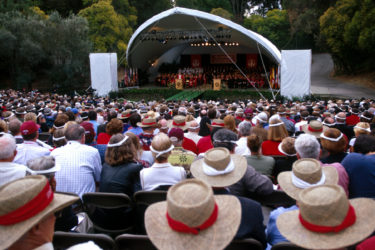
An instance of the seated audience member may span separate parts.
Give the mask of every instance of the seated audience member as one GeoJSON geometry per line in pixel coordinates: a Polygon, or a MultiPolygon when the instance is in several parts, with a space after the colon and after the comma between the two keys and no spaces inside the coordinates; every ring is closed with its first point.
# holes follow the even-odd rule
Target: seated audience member
{"type": "Polygon", "coordinates": [[[278,148],[279,150],[285,157],[281,158],[277,158],[275,161],[275,167],[273,168],[272,175],[275,179],[276,180],[279,173],[286,171],[291,171],[293,163],[297,160],[296,151],[294,146],[295,140],[295,139],[291,137],[286,137],[288,138],[284,138],[282,142],[280,143],[278,148]]]}
{"type": "Polygon", "coordinates": [[[60,171],[56,173],[56,177],[57,185],[56,190],[62,192],[70,192],[75,193],[81,197],[84,193],[91,192],[95,192],[96,188],[96,182],[100,182],[100,177],[102,166],[98,150],[85,144],[85,132],[84,128],[77,124],[69,124],[65,129],[65,137],[68,142],[65,146],[57,148],[50,154],[55,158],[56,164],[62,167],[60,171]]]}
{"type": "Polygon", "coordinates": [[[336,121],[336,125],[335,128],[336,128],[342,132],[342,133],[346,135],[347,139],[349,140],[354,136],[353,127],[346,124],[346,113],[344,112],[339,112],[335,117],[336,121]]]}
{"type": "MultiPolygon", "coordinates": [[[[105,162],[103,166],[101,174],[99,192],[116,193],[123,193],[131,197],[136,191],[140,190],[139,177],[139,173],[142,168],[142,166],[135,161],[137,152],[130,138],[126,135],[120,133],[112,136],[107,146],[105,157],[105,162]]],[[[134,215],[132,209],[118,209],[108,212],[103,209],[97,209],[95,212],[95,223],[104,228],[113,229],[123,228],[127,225],[132,225],[134,215]]]]}
{"type": "Polygon", "coordinates": [[[210,250],[225,249],[230,243],[235,236],[241,221],[241,205],[238,199],[231,195],[214,195],[211,187],[203,181],[193,179],[184,181],[177,184],[170,188],[167,195],[167,201],[155,203],[148,207],[145,214],[145,223],[147,234],[154,245],[159,249],[199,249],[210,250]],[[216,239],[219,234],[220,240],[216,239]]]}
{"type": "Polygon", "coordinates": [[[195,144],[199,143],[198,142],[202,137],[199,135],[198,135],[200,128],[198,123],[195,120],[190,122],[190,126],[188,128],[188,132],[184,134],[184,137],[188,138],[194,141],[195,144]]]}
{"type": "Polygon", "coordinates": [[[309,115],[309,112],[305,110],[303,111],[301,111],[300,114],[301,120],[294,125],[295,127],[295,132],[303,131],[302,130],[302,126],[308,123],[307,119],[309,115]]]}
{"type": "Polygon", "coordinates": [[[235,118],[231,115],[228,115],[223,119],[224,123],[224,127],[228,129],[237,134],[238,132],[237,128],[236,127],[236,122],[235,118]]]}
{"type": "Polygon", "coordinates": [[[321,133],[327,130],[328,128],[328,126],[323,125],[323,123],[317,120],[312,120],[308,123],[302,126],[302,130],[305,134],[309,134],[314,136],[319,139],[321,135],[321,133]]]}
{"type": "Polygon", "coordinates": [[[140,176],[141,184],[143,190],[148,191],[156,189],[162,186],[170,186],[175,184],[186,178],[186,173],[183,167],[179,167],[173,166],[168,162],[168,158],[174,148],[173,144],[167,135],[162,132],[154,137],[150,149],[156,162],[149,168],[145,168],[140,172],[140,176]]]}
{"type": "MultiPolygon", "coordinates": [[[[53,192],[57,191],[56,190],[56,186],[55,173],[61,169],[61,166],[55,164],[55,159],[51,156],[45,156],[31,160],[27,163],[28,168],[35,172],[32,174],[42,175],[46,177],[50,185],[53,192]]],[[[78,222],[78,217],[74,213],[70,205],[62,210],[62,215],[58,218],[56,218],[55,227],[55,231],[65,231],[69,232],[73,227],[77,226],[78,222]]]]}
{"type": "Polygon", "coordinates": [[[8,125],[10,133],[13,135],[16,141],[16,144],[22,144],[23,142],[23,140],[20,128],[21,128],[22,123],[17,119],[14,119],[10,121],[8,125]]]}
{"type": "Polygon", "coordinates": [[[358,122],[353,128],[355,136],[355,137],[350,140],[349,144],[350,148],[350,152],[353,152],[353,147],[355,143],[357,137],[362,134],[371,134],[370,124],[366,122],[358,122]]]}
{"type": "Polygon", "coordinates": [[[277,220],[277,226],[283,236],[293,243],[301,247],[308,249],[344,249],[361,241],[370,235],[375,229],[375,215],[373,212],[375,208],[375,201],[371,199],[358,199],[348,200],[342,188],[336,185],[320,185],[303,190],[299,196],[299,210],[286,212],[279,216],[277,220]]]}
{"type": "Polygon", "coordinates": [[[201,118],[199,135],[203,137],[198,141],[197,146],[198,154],[199,154],[203,153],[212,148],[213,148],[211,137],[211,131],[209,125],[211,124],[211,120],[207,117],[205,116],[201,118]]]}
{"type": "Polygon", "coordinates": [[[251,155],[247,155],[245,156],[247,160],[247,164],[251,166],[259,173],[269,176],[271,176],[275,164],[275,160],[271,157],[262,155],[261,150],[262,141],[260,137],[259,136],[255,134],[251,134],[251,135],[247,137],[247,145],[251,152],[251,155]]]}
{"type": "MultiPolygon", "coordinates": [[[[8,126],[6,122],[0,119],[0,132],[7,133],[8,133],[8,126]]],[[[22,124],[22,123],[20,120],[21,124],[22,124]]],[[[18,118],[17,120],[19,121],[18,118]]]]}
{"type": "Polygon", "coordinates": [[[141,123],[140,121],[137,125],[142,128],[143,132],[138,135],[140,141],[141,147],[142,145],[143,150],[147,151],[151,150],[149,149],[151,144],[151,143],[154,136],[154,131],[157,125],[156,119],[154,118],[149,117],[143,119],[141,123]]]}
{"type": "Polygon", "coordinates": [[[59,129],[64,129],[65,125],[69,120],[69,119],[68,115],[64,114],[58,114],[55,120],[54,121],[52,128],[49,131],[49,132],[51,135],[48,139],[48,143],[49,145],[53,145],[52,136],[55,131],[59,129]]]}
{"type": "Polygon", "coordinates": [[[262,142],[262,151],[263,155],[282,155],[282,153],[278,150],[278,146],[284,138],[288,137],[288,133],[284,124],[281,120],[280,120],[276,118],[271,120],[269,124],[267,140],[262,142]]]}
{"type": "Polygon", "coordinates": [[[361,134],[363,135],[359,135],[356,139],[355,143],[353,147],[353,152],[363,154],[367,154],[372,151],[375,151],[374,147],[375,143],[375,138],[373,135],[361,134]]]}
{"type": "Polygon", "coordinates": [[[154,162],[154,159],[151,151],[147,151],[143,150],[138,137],[135,134],[128,132],[124,134],[129,137],[129,140],[131,140],[133,145],[134,145],[136,152],[136,161],[144,167],[147,168],[151,166],[154,162]]]}
{"type": "Polygon", "coordinates": [[[39,137],[38,127],[36,123],[32,121],[27,121],[22,124],[20,130],[21,128],[21,133],[24,140],[23,144],[18,144],[17,149],[17,154],[14,160],[14,162],[19,164],[26,165],[29,160],[37,158],[43,156],[47,156],[50,154],[50,150],[44,147],[37,143],[38,135],[39,137]]]}
{"type": "MultiPolygon", "coordinates": [[[[243,156],[232,154],[225,148],[213,148],[205,153],[204,158],[196,161],[192,164],[191,171],[194,177],[203,181],[204,181],[212,186],[214,194],[220,195],[230,194],[226,188],[233,184],[237,183],[242,178],[246,172],[247,166],[246,160],[243,156]]],[[[254,238],[260,241],[265,247],[266,243],[266,239],[264,231],[262,210],[260,204],[249,199],[239,196],[238,198],[241,204],[242,212],[241,219],[241,223],[236,235],[235,238],[254,238]]]]}
{"type": "Polygon", "coordinates": [[[137,113],[133,113],[129,118],[130,127],[129,128],[127,132],[130,132],[138,136],[140,134],[143,132],[142,128],[137,125],[142,121],[142,120],[141,116],[137,113]]]}
{"type": "Polygon", "coordinates": [[[106,124],[106,132],[104,133],[100,133],[98,136],[97,140],[97,144],[107,144],[109,141],[112,135],[119,133],[122,133],[123,129],[123,123],[120,119],[114,118],[112,120],[106,124]]]}
{"type": "Polygon", "coordinates": [[[369,151],[365,154],[359,153],[351,153],[347,155],[341,163],[347,171],[349,178],[349,198],[355,198],[362,197],[375,198],[375,136],[367,135],[363,138],[361,137],[364,135],[358,137],[354,146],[355,149],[357,143],[362,143],[361,140],[365,140],[360,148],[364,148],[366,144],[369,151]]]}
{"type": "Polygon", "coordinates": [[[183,141],[185,140],[183,130],[179,128],[171,128],[168,135],[173,144],[174,148],[171,153],[171,154],[168,158],[168,162],[174,166],[182,166],[187,172],[190,170],[190,166],[196,157],[196,154],[193,152],[184,148],[183,145],[183,141]]]}
{"type": "Polygon", "coordinates": [[[0,138],[0,186],[17,179],[25,177],[28,171],[28,169],[23,165],[15,163],[13,161],[17,153],[16,144],[14,137],[9,134],[2,134],[0,138]]]}
{"type": "Polygon", "coordinates": [[[248,145],[248,137],[251,133],[252,126],[250,122],[244,121],[238,125],[238,132],[239,138],[236,143],[237,145],[235,149],[235,153],[239,155],[248,156],[250,155],[250,151],[248,145]]]}
{"type": "Polygon", "coordinates": [[[85,121],[80,124],[85,130],[85,144],[88,145],[94,145],[96,144],[95,139],[96,134],[95,133],[94,126],[89,122],[85,121]]]}
{"type": "Polygon", "coordinates": [[[286,108],[282,106],[278,108],[278,114],[280,117],[280,119],[284,124],[289,135],[289,136],[293,136],[295,131],[295,125],[292,121],[287,118],[286,113],[286,108]]]}
{"type": "Polygon", "coordinates": [[[0,188],[0,205],[1,209],[0,232],[1,237],[0,246],[1,249],[53,249],[52,240],[53,240],[55,220],[55,213],[63,208],[72,204],[78,199],[77,197],[63,194],[54,194],[47,179],[43,176],[38,175],[36,176],[28,176],[24,178],[13,181],[5,185],[0,188]],[[13,216],[11,215],[19,211],[21,208],[24,212],[24,216],[13,216]],[[38,211],[37,215],[34,211],[38,211]]]}
{"type": "Polygon", "coordinates": [[[96,134],[99,135],[101,133],[105,133],[106,131],[106,126],[112,119],[117,118],[118,115],[116,110],[112,109],[107,113],[107,121],[104,123],[98,126],[96,134]]]}
{"type": "MultiPolygon", "coordinates": [[[[252,166],[248,165],[246,169],[245,175],[236,183],[228,187],[231,193],[237,196],[243,196],[245,197],[253,195],[267,195],[273,192],[273,188],[271,180],[267,177],[255,171],[255,170],[252,166]]],[[[235,144],[237,140],[237,135],[233,132],[227,129],[219,129],[213,136],[213,143],[214,147],[223,147],[229,150],[230,154],[234,154],[235,144]]]]}
{"type": "Polygon", "coordinates": [[[344,159],[347,154],[345,151],[346,151],[347,147],[347,141],[343,134],[340,130],[333,128],[329,128],[329,129],[322,133],[320,137],[320,141],[323,149],[324,149],[328,152],[328,156],[323,158],[321,158],[321,162],[326,164],[331,163],[339,162],[339,163],[344,159]]]}
{"type": "MultiPolygon", "coordinates": [[[[279,174],[277,178],[280,186],[286,194],[299,202],[299,195],[304,189],[319,185],[337,184],[338,180],[338,175],[336,169],[330,166],[322,167],[318,160],[312,159],[300,159],[293,163],[292,171],[286,171],[279,174]]],[[[267,240],[269,244],[273,245],[280,242],[287,241],[280,233],[277,224],[276,226],[276,221],[281,214],[289,211],[298,210],[298,205],[294,205],[288,208],[280,207],[272,211],[270,215],[267,227],[267,240]]]]}
{"type": "Polygon", "coordinates": [[[159,125],[158,131],[157,132],[156,129],[154,133],[158,134],[156,132],[161,133],[163,133],[168,134],[169,128],[167,125],[168,125],[168,123],[166,119],[162,119],[158,121],[158,125],[159,125]]]}

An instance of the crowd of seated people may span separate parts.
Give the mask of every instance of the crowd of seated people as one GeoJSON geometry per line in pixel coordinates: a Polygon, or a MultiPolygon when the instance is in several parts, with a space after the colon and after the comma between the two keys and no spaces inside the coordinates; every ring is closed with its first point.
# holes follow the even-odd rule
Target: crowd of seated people
{"type": "Polygon", "coordinates": [[[267,87],[265,76],[261,73],[261,69],[241,69],[246,74],[246,78],[235,66],[224,65],[226,66],[212,66],[201,68],[182,68],[175,72],[165,72],[161,73],[156,77],[155,81],[156,85],[168,87],[175,86],[176,79],[181,79],[183,84],[184,88],[191,88],[199,86],[208,84],[213,85],[213,79],[221,79],[222,84],[227,86],[229,88],[250,88],[254,86],[258,88],[263,88],[267,87]]]}
{"type": "Polygon", "coordinates": [[[146,234],[158,249],[203,249],[223,249],[234,239],[254,238],[265,248],[287,241],[307,249],[338,249],[355,245],[360,249],[374,249],[374,240],[370,237],[375,231],[375,131],[375,101],[370,99],[315,101],[238,100],[234,102],[226,100],[172,101],[131,101],[89,96],[66,96],[47,93],[0,90],[0,198],[0,249],[30,249],[50,244],[54,230],[91,232],[88,215],[77,210],[71,204],[89,192],[121,193],[132,199],[138,191],[168,191],[166,201],[153,204],[140,213],[136,206],[112,212],[98,210],[92,222],[110,230],[117,230],[124,226],[134,226],[133,234],[146,234]],[[299,203],[290,207],[274,207],[270,213],[262,209],[260,202],[273,194],[277,189],[299,203]],[[37,237],[43,225],[48,228],[50,237],[37,237]],[[54,229],[54,212],[67,206],[59,217],[54,229]],[[215,232],[220,232],[221,240],[215,239],[215,232]],[[41,211],[39,216],[27,209],[41,211]],[[50,136],[41,139],[41,134],[50,136]]]}

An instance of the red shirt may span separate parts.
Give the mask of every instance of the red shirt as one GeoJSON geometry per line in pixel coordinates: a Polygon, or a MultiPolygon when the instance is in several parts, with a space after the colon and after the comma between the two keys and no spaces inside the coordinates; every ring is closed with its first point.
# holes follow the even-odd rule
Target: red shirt
{"type": "Polygon", "coordinates": [[[183,140],[182,145],[182,147],[186,150],[188,150],[196,154],[198,153],[197,145],[196,145],[194,141],[190,139],[185,137],[183,140]]]}
{"type": "Polygon", "coordinates": [[[105,133],[100,133],[98,136],[97,140],[97,144],[108,144],[109,141],[111,137],[109,134],[105,133]]]}
{"type": "Polygon", "coordinates": [[[356,115],[351,115],[347,117],[346,120],[346,124],[349,126],[354,126],[358,123],[360,122],[360,118],[356,115]]]}
{"type": "Polygon", "coordinates": [[[265,155],[283,155],[278,149],[278,145],[282,142],[279,142],[267,140],[262,143],[262,154],[265,155]]]}
{"type": "Polygon", "coordinates": [[[210,135],[203,137],[198,141],[197,146],[198,154],[203,153],[204,153],[210,149],[214,147],[213,146],[212,144],[210,135]]]}

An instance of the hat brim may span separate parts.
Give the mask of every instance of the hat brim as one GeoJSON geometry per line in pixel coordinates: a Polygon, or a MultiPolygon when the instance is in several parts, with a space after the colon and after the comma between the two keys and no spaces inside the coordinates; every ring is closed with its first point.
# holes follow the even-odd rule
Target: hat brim
{"type": "Polygon", "coordinates": [[[206,175],[203,171],[203,166],[204,158],[193,162],[190,168],[191,174],[196,178],[205,181],[213,187],[226,187],[236,183],[243,177],[247,169],[247,163],[246,158],[239,155],[233,155],[232,153],[231,158],[233,161],[235,167],[233,171],[229,173],[221,175],[214,176],[210,176],[206,175]]]}
{"type": "Polygon", "coordinates": [[[280,215],[277,220],[277,227],[284,237],[293,243],[304,248],[311,249],[334,249],[341,248],[352,245],[368,237],[375,229],[375,213],[373,212],[375,209],[375,203],[373,200],[364,198],[359,198],[350,200],[351,205],[354,207],[356,214],[356,222],[351,226],[337,233],[319,233],[308,230],[300,223],[299,216],[299,210],[297,210],[286,212],[280,215]]]}
{"type": "Polygon", "coordinates": [[[210,227],[204,230],[200,231],[198,235],[194,235],[189,233],[180,233],[170,228],[166,218],[167,207],[167,203],[166,201],[153,204],[146,209],[145,216],[145,225],[147,234],[154,245],[159,249],[167,250],[170,249],[200,249],[204,250],[213,249],[224,249],[232,240],[236,234],[241,221],[241,206],[239,201],[235,196],[229,195],[219,195],[214,196],[218,207],[218,217],[214,224],[210,227]]]}
{"type": "Polygon", "coordinates": [[[145,128],[146,127],[156,127],[159,125],[156,123],[152,125],[144,125],[140,122],[138,122],[137,125],[139,127],[145,128]]]}
{"type": "MultiPolygon", "coordinates": [[[[299,193],[304,190],[295,186],[292,182],[292,171],[284,171],[286,172],[281,172],[277,177],[278,182],[283,191],[289,196],[296,200],[298,200],[299,196],[299,193]]],[[[334,167],[330,166],[325,166],[321,168],[326,177],[326,181],[325,181],[324,185],[337,185],[338,183],[338,175],[337,171],[334,167]]]]}
{"type": "Polygon", "coordinates": [[[183,126],[179,126],[173,125],[173,120],[168,120],[167,122],[167,126],[170,128],[179,128],[183,130],[187,130],[190,126],[190,122],[185,122],[185,125],[183,126]]]}
{"type": "Polygon", "coordinates": [[[6,226],[0,225],[0,249],[6,249],[18,240],[27,232],[34,226],[39,223],[42,219],[55,212],[67,206],[72,204],[80,198],[75,196],[62,194],[54,193],[54,198],[52,202],[42,211],[36,215],[25,221],[12,225],[6,226]]]}

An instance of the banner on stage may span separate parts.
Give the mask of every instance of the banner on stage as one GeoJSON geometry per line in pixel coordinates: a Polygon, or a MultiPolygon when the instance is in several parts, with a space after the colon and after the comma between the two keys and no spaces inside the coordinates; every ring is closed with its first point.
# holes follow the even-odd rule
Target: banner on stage
{"type": "MultiPolygon", "coordinates": [[[[224,54],[220,55],[211,55],[210,58],[210,63],[213,64],[230,64],[232,63],[230,59],[224,54]]],[[[229,57],[235,62],[237,61],[236,54],[229,54],[229,57]]]]}
{"type": "Polygon", "coordinates": [[[218,91],[221,90],[221,79],[213,79],[214,88],[213,89],[218,91]]]}
{"type": "Polygon", "coordinates": [[[182,90],[183,88],[183,84],[182,79],[176,79],[175,81],[176,85],[176,89],[182,90]]]}
{"type": "Polygon", "coordinates": [[[258,63],[258,55],[256,54],[247,54],[246,57],[246,67],[247,69],[256,68],[258,63]]]}
{"type": "Polygon", "coordinates": [[[200,68],[202,66],[201,59],[201,55],[191,55],[191,67],[194,68],[200,68]]]}

